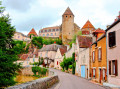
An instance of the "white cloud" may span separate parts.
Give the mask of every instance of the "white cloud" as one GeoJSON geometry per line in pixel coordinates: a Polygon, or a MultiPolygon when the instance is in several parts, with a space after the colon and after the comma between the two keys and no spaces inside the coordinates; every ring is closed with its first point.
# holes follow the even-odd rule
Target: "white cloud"
{"type": "Polygon", "coordinates": [[[119,6],[120,0],[115,0],[117,1],[111,0],[34,0],[20,1],[20,3],[17,7],[18,1],[14,0],[10,0],[10,1],[3,0],[4,4],[6,7],[6,11],[5,13],[9,12],[10,16],[12,20],[12,24],[15,25],[15,26],[17,30],[25,33],[29,32],[32,28],[36,28],[34,29],[38,31],[37,32],[43,27],[53,26],[60,25],[62,22],[62,15],[68,6],[70,7],[75,16],[75,23],[77,23],[81,28],[85,23],[88,19],[89,19],[96,28],[100,27],[101,28],[105,29],[107,25],[112,23],[117,15],[118,11],[120,8],[119,6]],[[9,2],[11,3],[8,3],[9,2]],[[24,4],[25,3],[27,4],[24,4]]]}

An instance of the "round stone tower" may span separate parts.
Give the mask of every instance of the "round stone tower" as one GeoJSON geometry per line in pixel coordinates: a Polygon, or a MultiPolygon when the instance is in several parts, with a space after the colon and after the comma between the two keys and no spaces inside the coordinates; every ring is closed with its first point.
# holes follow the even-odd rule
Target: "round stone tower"
{"type": "Polygon", "coordinates": [[[74,35],[74,15],[70,9],[69,7],[68,7],[62,16],[62,40],[63,44],[68,44],[72,39],[74,35]]]}

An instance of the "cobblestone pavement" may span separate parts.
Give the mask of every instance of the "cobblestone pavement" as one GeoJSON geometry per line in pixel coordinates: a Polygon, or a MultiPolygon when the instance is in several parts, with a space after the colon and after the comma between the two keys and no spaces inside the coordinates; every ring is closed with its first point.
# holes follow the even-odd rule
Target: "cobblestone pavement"
{"type": "Polygon", "coordinates": [[[111,88],[101,86],[97,84],[93,83],[92,83],[86,79],[82,78],[79,77],[68,73],[62,72],[59,70],[53,69],[49,69],[57,73],[60,81],[58,81],[60,82],[56,84],[50,88],[48,89],[109,89],[111,88]]]}

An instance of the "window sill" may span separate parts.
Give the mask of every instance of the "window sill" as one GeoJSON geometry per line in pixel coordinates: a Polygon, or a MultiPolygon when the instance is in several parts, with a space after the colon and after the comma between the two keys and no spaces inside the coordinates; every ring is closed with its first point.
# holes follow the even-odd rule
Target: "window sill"
{"type": "Polygon", "coordinates": [[[111,49],[116,47],[116,44],[115,46],[109,47],[109,49],[111,49]]]}
{"type": "Polygon", "coordinates": [[[112,77],[117,77],[114,75],[109,75],[112,77]]]}

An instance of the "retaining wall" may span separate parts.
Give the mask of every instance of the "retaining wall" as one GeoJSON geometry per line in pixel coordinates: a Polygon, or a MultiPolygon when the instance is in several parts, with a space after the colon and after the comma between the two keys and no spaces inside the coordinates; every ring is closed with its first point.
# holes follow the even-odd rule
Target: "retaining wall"
{"type": "Polygon", "coordinates": [[[21,84],[13,86],[6,88],[7,89],[47,89],[53,85],[54,84],[58,82],[59,81],[58,76],[59,75],[55,74],[53,75],[48,77],[42,78],[28,82],[21,84]]]}

